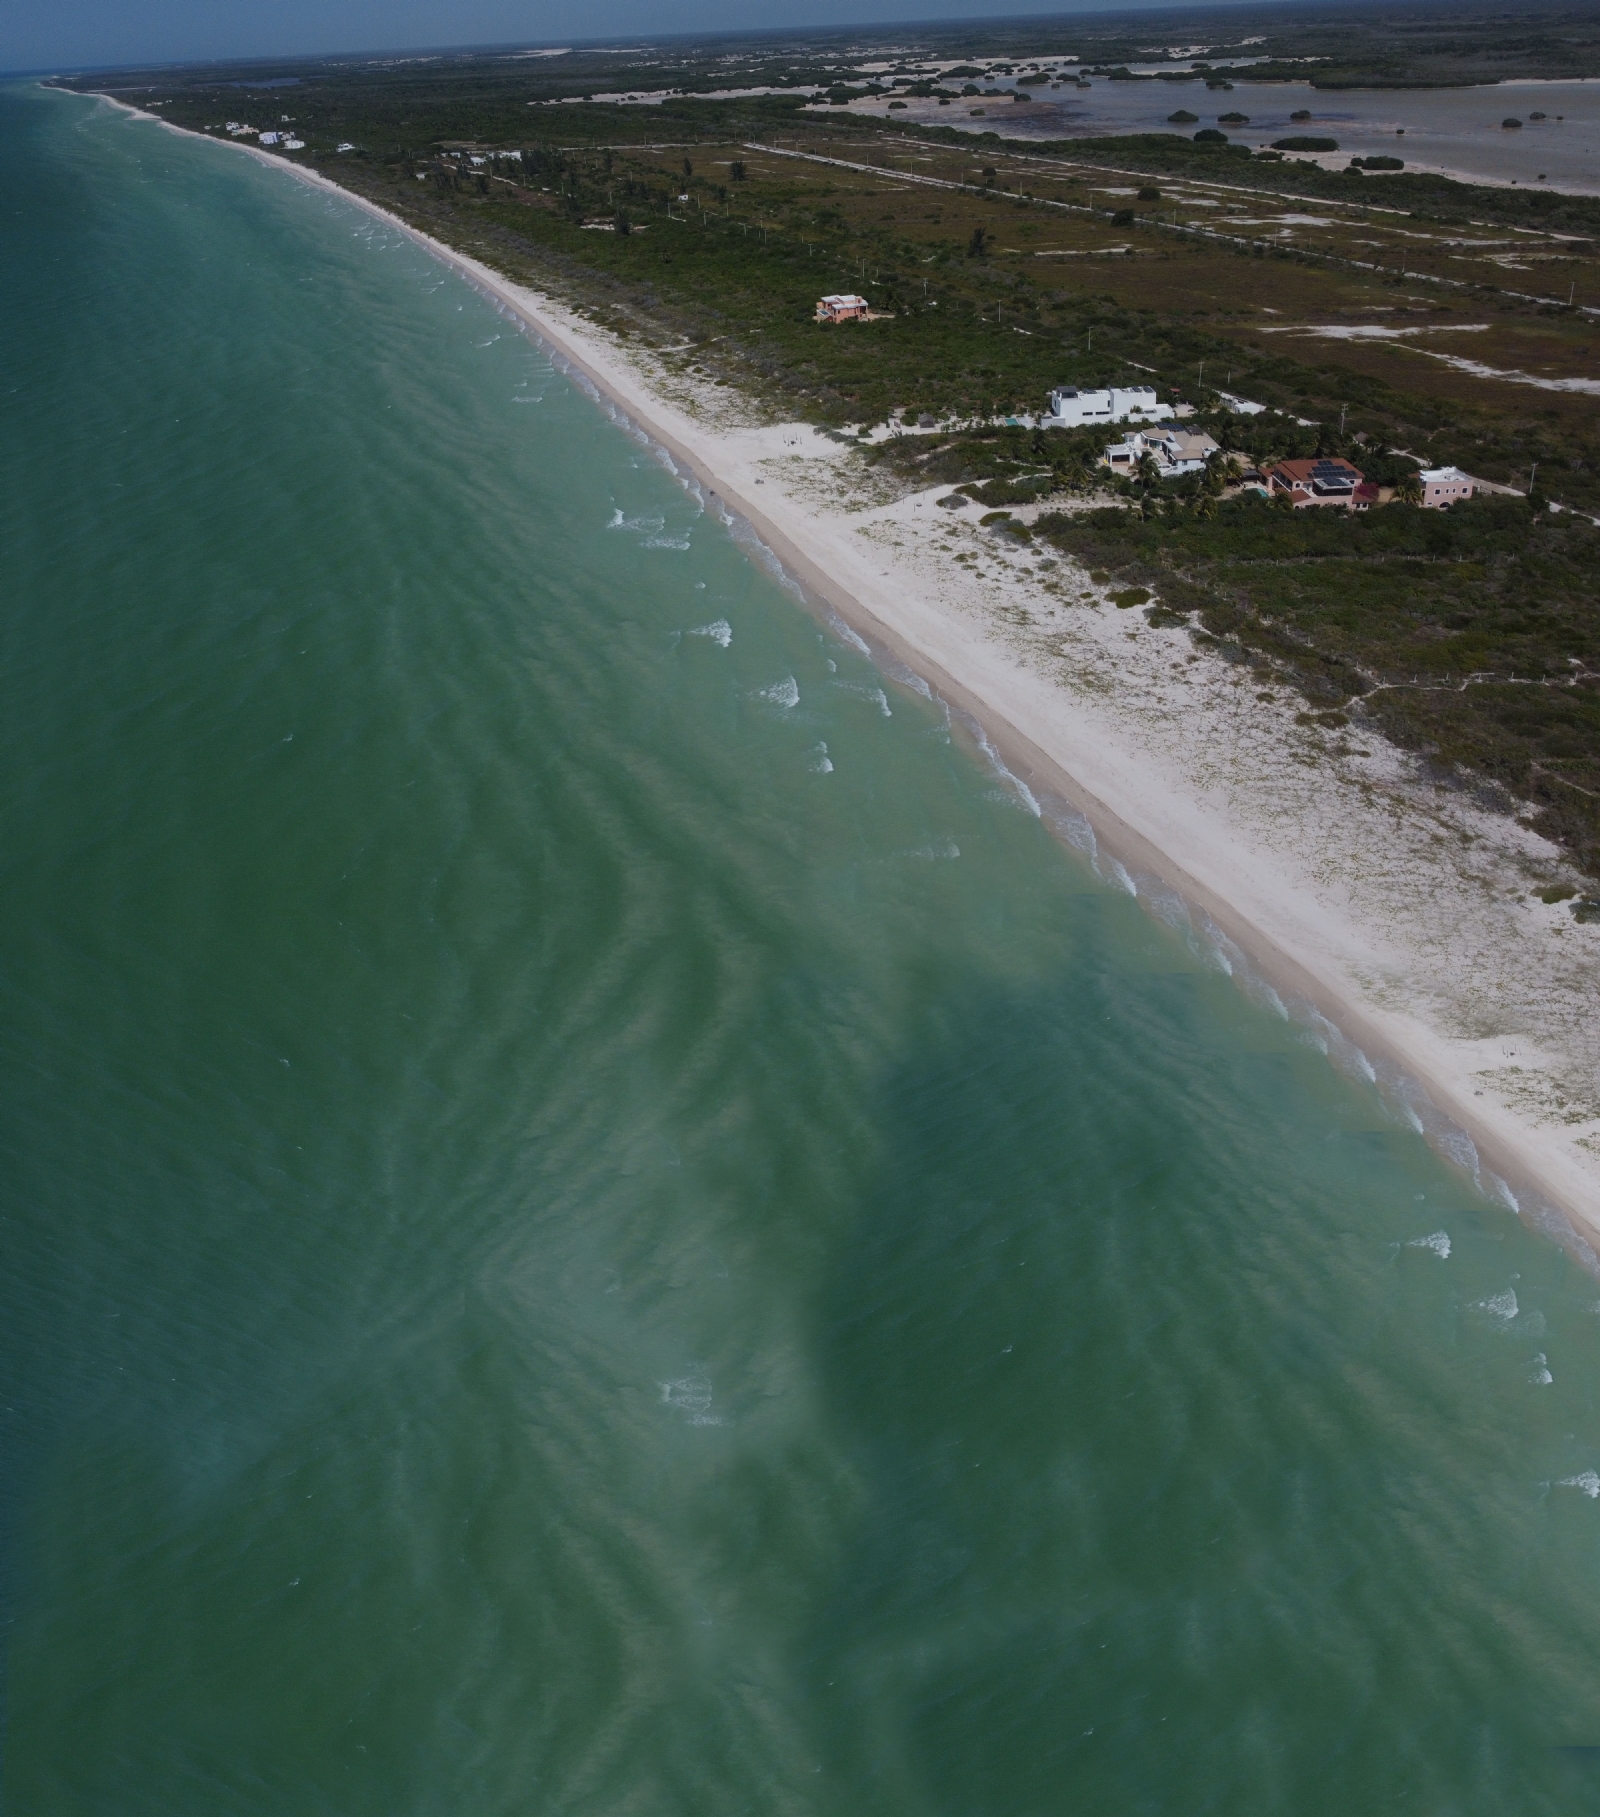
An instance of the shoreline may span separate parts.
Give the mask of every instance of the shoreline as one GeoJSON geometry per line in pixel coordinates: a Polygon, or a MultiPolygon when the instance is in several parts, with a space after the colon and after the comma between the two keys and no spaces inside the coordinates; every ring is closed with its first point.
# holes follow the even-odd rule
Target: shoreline
{"type": "MultiPolygon", "coordinates": [[[[1035,812],[1068,844],[1104,850],[1115,881],[1140,896],[1176,891],[1193,929],[1230,970],[1247,960],[1240,982],[1310,1029],[1334,1063],[1378,1086],[1389,1108],[1477,1184],[1600,1274],[1600,1169],[1563,1150],[1540,1116],[1485,1094],[1469,1043],[1392,1004],[1385,930],[1340,912],[1217,809],[1217,792],[1135,747],[1130,732],[1103,708],[1082,699],[967,621],[976,582],[952,608],[940,606],[912,560],[898,558],[859,534],[892,521],[883,513],[857,512],[858,522],[835,524],[785,483],[775,468],[803,457],[779,455],[776,434],[721,426],[663,394],[662,376],[639,369],[650,353],[626,347],[549,298],[527,290],[322,174],[237,141],[214,140],[102,95],[131,116],[216,144],[232,144],[262,164],[339,196],[402,232],[492,301],[690,475],[708,498],[745,524],[805,592],[866,642],[891,679],[925,687],[957,715],[994,762],[1020,783],[1035,812]]],[[[908,501],[893,522],[904,525],[941,486],[908,501]]],[[[1148,647],[1167,637],[1188,649],[1187,632],[1142,632],[1148,647]]],[[[787,424],[790,446],[809,430],[787,424]]]]}

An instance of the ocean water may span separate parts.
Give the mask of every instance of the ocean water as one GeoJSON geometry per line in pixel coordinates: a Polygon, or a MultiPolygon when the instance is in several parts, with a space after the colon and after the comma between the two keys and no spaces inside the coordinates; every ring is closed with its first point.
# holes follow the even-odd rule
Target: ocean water
{"type": "Polygon", "coordinates": [[[299,1813],[1031,1817],[1043,1813],[1572,1813],[1600,1797],[1600,1282],[1441,1160],[1376,1095],[1058,839],[938,709],[809,612],[653,456],[459,280],[342,200],[91,102],[19,87],[1,94],[0,769],[0,1571],[5,1811],[36,1817],[299,1813]]]}
{"type": "MultiPolygon", "coordinates": [[[[1093,80],[1087,90],[1002,79],[998,100],[971,99],[940,108],[937,102],[911,102],[908,118],[979,133],[989,129],[1020,139],[1183,131],[1216,126],[1220,114],[1245,113],[1248,125],[1224,127],[1230,138],[1255,149],[1286,135],[1333,136],[1340,150],[1315,161],[1343,170],[1352,156],[1399,156],[1411,170],[1445,171],[1476,182],[1537,184],[1574,193],[1600,194],[1600,80],[1518,80],[1466,89],[1316,90],[1308,82],[1236,83],[1231,91],[1209,90],[1200,82],[1093,80]],[[1021,86],[1041,106],[1024,112],[1014,107],[1009,90],[1021,86]],[[1182,109],[1198,116],[1198,126],[1173,127],[1168,116],[1182,109]],[[1293,122],[1291,113],[1310,109],[1312,121],[1293,122]],[[1503,128],[1507,117],[1521,120],[1520,129],[1503,128]]],[[[887,104],[861,103],[857,111],[886,112],[887,104]]],[[[1381,200],[1381,178],[1373,177],[1374,198],[1381,200]]]]}

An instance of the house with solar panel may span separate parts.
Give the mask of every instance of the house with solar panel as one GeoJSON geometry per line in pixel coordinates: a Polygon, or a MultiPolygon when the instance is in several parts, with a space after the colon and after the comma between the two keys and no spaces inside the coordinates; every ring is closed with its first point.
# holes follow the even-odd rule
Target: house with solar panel
{"type": "Polygon", "coordinates": [[[1331,508],[1349,511],[1368,509],[1378,499],[1378,488],[1367,483],[1362,472],[1347,461],[1336,457],[1318,457],[1314,459],[1283,460],[1270,467],[1264,475],[1270,498],[1287,497],[1294,508],[1331,508]]]}

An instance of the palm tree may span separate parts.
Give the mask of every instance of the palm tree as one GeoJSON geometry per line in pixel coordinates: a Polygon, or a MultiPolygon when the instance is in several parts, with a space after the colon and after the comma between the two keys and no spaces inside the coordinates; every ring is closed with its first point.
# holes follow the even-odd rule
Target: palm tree
{"type": "Polygon", "coordinates": [[[1413,469],[1401,477],[1394,490],[1395,501],[1419,507],[1423,501],[1424,493],[1419,470],[1413,469]]]}

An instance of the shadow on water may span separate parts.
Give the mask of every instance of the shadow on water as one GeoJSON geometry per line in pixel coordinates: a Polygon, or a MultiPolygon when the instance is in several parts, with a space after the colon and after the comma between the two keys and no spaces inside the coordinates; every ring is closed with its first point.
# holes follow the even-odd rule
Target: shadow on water
{"type": "Polygon", "coordinates": [[[1593,1407],[1586,1385],[1560,1408],[1535,1400],[1527,1353],[1558,1327],[1593,1369],[1593,1285],[1561,1256],[1476,1197],[1297,1040],[1191,972],[1132,974],[1105,964],[1108,905],[1094,961],[1051,990],[967,1001],[884,1082],[879,1113],[887,1150],[815,1311],[814,1342],[837,1441],[857,1472],[860,1516],[804,1661],[855,1811],[1356,1811],[1408,1795],[1429,1811],[1565,1810],[1593,1764],[1573,1743],[1600,1732],[1592,1498],[1539,1478],[1593,1407]],[[1509,1273],[1544,1304],[1519,1347],[1474,1296],[1509,1273]],[[1454,1264],[1420,1241],[1442,1223],[1453,1233],[1454,1264]]]}

